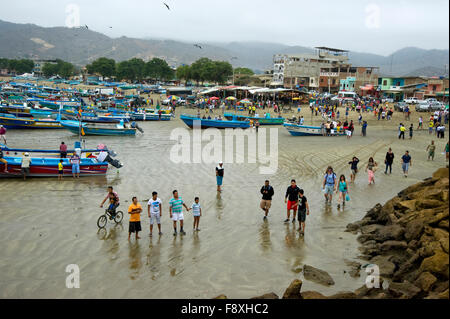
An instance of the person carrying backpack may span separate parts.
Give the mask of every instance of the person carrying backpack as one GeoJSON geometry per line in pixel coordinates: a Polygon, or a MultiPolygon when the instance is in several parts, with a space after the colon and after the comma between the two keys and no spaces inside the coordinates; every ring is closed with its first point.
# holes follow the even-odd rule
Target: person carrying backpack
{"type": "Polygon", "coordinates": [[[330,166],[329,166],[325,174],[323,184],[323,189],[325,193],[325,197],[326,201],[327,204],[331,204],[332,200],[333,192],[337,191],[336,190],[336,179],[337,177],[333,170],[334,169],[330,166]]]}

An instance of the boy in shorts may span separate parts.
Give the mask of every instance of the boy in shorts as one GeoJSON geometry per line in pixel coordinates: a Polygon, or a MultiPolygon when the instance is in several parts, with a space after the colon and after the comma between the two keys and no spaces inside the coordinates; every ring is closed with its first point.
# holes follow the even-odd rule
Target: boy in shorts
{"type": "Polygon", "coordinates": [[[174,196],[170,201],[169,203],[170,207],[170,217],[173,221],[174,232],[173,235],[177,237],[177,221],[180,221],[180,234],[182,235],[186,235],[186,234],[183,229],[183,223],[184,219],[183,212],[183,206],[185,207],[188,212],[190,210],[189,209],[184,202],[181,197],[179,197],[177,189],[173,191],[173,196],[174,196]]]}
{"type": "Polygon", "coordinates": [[[302,188],[299,192],[298,216],[300,222],[300,226],[298,230],[300,233],[300,235],[304,235],[305,229],[306,214],[307,215],[309,215],[309,205],[307,200],[305,196],[304,195],[304,191],[302,188]]]}
{"type": "Polygon", "coordinates": [[[194,231],[200,231],[199,226],[200,216],[201,218],[202,214],[201,206],[199,203],[199,197],[196,197],[190,209],[191,210],[193,211],[194,221],[193,227],[194,231]]]}
{"type": "Polygon", "coordinates": [[[59,164],[58,162],[58,180],[62,180],[63,176],[64,168],[63,164],[63,160],[60,160],[59,164]]]}
{"type": "Polygon", "coordinates": [[[137,197],[133,197],[132,200],[132,204],[129,206],[128,211],[129,215],[130,213],[129,230],[129,234],[128,239],[129,241],[132,233],[136,233],[136,240],[141,239],[139,238],[138,233],[142,230],[141,228],[140,215],[142,211],[142,207],[141,206],[138,202],[137,197]]]}
{"type": "Polygon", "coordinates": [[[149,200],[148,205],[148,216],[150,219],[150,237],[152,237],[153,227],[154,224],[156,220],[156,222],[158,226],[160,236],[162,235],[161,228],[162,205],[162,201],[157,197],[157,192],[153,192],[152,194],[152,198],[149,200]]]}

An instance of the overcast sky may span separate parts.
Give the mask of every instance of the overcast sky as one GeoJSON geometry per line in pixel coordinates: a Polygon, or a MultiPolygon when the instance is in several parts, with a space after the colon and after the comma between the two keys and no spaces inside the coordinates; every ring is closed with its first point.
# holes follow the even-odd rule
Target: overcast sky
{"type": "Polygon", "coordinates": [[[449,0],[376,0],[372,1],[346,0],[335,1],[319,0],[165,0],[172,10],[168,11],[161,0],[70,0],[17,0],[11,1],[1,0],[0,19],[18,23],[32,23],[47,27],[71,25],[76,21],[76,8],[79,8],[79,20],[82,25],[87,24],[91,30],[100,32],[112,37],[160,38],[200,42],[260,41],[312,47],[317,46],[326,46],[364,52],[388,55],[406,46],[414,46],[426,49],[449,49],[449,0]],[[75,10],[69,4],[76,4],[75,10]]]}

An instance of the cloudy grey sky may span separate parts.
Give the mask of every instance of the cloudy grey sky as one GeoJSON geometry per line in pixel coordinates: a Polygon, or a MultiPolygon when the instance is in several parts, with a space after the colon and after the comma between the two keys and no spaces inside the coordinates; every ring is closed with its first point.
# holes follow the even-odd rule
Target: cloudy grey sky
{"type": "Polygon", "coordinates": [[[1,0],[0,19],[18,23],[32,23],[47,27],[70,25],[76,21],[76,13],[79,8],[79,20],[82,25],[87,24],[91,29],[113,37],[161,38],[201,42],[260,41],[312,47],[321,45],[363,52],[367,52],[386,55],[406,46],[414,46],[426,49],[449,49],[449,0],[342,0],[338,1],[320,0],[164,0],[172,8],[169,12],[161,0],[38,0],[17,0],[11,1],[1,0]]]}

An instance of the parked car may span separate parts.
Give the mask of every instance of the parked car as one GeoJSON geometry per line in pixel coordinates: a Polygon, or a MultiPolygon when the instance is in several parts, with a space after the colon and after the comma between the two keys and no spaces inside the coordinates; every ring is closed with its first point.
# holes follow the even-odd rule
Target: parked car
{"type": "Polygon", "coordinates": [[[436,102],[438,101],[429,103],[429,106],[432,111],[439,111],[444,109],[444,105],[440,102],[436,102]]]}
{"type": "Polygon", "coordinates": [[[430,105],[429,103],[425,101],[423,101],[419,102],[416,106],[416,111],[419,112],[426,112],[430,111],[430,105]]]}
{"type": "Polygon", "coordinates": [[[439,102],[434,98],[429,98],[425,100],[427,102],[431,104],[432,103],[439,102]]]}
{"type": "Polygon", "coordinates": [[[382,103],[394,103],[394,99],[390,98],[383,98],[382,101],[382,103]]]}
{"type": "Polygon", "coordinates": [[[403,112],[405,108],[406,108],[408,104],[405,102],[398,102],[394,104],[394,110],[397,111],[403,112]]]}
{"type": "Polygon", "coordinates": [[[403,103],[404,102],[408,104],[418,104],[419,102],[418,98],[414,97],[411,97],[409,98],[404,99],[403,103]]]}

